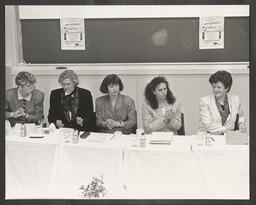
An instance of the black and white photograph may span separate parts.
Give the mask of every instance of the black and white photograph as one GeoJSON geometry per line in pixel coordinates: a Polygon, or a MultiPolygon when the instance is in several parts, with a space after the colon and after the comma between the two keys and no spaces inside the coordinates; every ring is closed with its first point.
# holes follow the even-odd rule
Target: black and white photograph
{"type": "Polygon", "coordinates": [[[5,106],[4,141],[4,201],[19,200],[101,200],[105,202],[109,200],[234,200],[251,201],[251,187],[250,167],[252,128],[251,120],[252,85],[251,42],[252,36],[251,5],[246,1],[240,4],[176,4],[124,4],[50,5],[4,4],[5,63],[4,68],[5,88],[2,92],[5,106]]]}

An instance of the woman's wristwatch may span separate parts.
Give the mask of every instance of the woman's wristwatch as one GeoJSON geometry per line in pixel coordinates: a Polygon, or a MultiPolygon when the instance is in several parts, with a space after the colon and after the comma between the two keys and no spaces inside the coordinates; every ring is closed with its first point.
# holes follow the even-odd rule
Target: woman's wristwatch
{"type": "Polygon", "coordinates": [[[14,117],[14,112],[10,112],[9,117],[12,118],[14,117]]]}
{"type": "Polygon", "coordinates": [[[124,127],[124,122],[119,122],[119,127],[124,127]]]}
{"type": "Polygon", "coordinates": [[[239,121],[238,126],[240,126],[240,124],[244,124],[244,122],[240,122],[239,121]]]}
{"type": "Polygon", "coordinates": [[[25,115],[26,120],[27,119],[29,118],[29,114],[27,112],[25,115]]]}
{"type": "Polygon", "coordinates": [[[169,124],[171,120],[167,118],[165,119],[163,120],[165,121],[163,121],[165,125],[169,124]]]}

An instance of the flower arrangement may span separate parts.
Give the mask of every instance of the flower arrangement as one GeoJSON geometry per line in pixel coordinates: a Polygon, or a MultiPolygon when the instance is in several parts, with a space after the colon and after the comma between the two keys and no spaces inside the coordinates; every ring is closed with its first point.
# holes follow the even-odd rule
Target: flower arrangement
{"type": "Polygon", "coordinates": [[[104,188],[103,176],[102,174],[100,179],[96,177],[92,177],[92,181],[86,187],[83,185],[81,185],[79,189],[82,190],[82,194],[81,194],[83,198],[94,199],[102,199],[106,198],[107,192],[105,186],[104,188]]]}

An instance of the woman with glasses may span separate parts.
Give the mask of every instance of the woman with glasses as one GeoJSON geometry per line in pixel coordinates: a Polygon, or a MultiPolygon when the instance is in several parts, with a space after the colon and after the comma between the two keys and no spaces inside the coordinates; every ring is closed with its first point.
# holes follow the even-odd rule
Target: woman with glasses
{"type": "Polygon", "coordinates": [[[5,118],[15,123],[19,122],[30,123],[34,122],[36,123],[44,118],[43,104],[44,98],[44,93],[41,91],[35,88],[36,79],[33,74],[28,72],[23,71],[18,73],[15,79],[15,82],[17,86],[16,88],[13,88],[6,91],[5,112],[5,118]]]}

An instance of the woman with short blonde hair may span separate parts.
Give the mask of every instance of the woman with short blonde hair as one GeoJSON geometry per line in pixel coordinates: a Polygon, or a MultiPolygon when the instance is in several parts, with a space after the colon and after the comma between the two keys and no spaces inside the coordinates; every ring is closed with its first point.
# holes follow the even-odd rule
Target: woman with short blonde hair
{"type": "Polygon", "coordinates": [[[66,127],[72,128],[85,131],[91,131],[93,124],[93,106],[92,97],[90,91],[82,88],[78,87],[79,80],[77,74],[72,70],[65,70],[59,75],[58,81],[62,88],[56,89],[51,92],[50,97],[50,106],[48,118],[48,121],[55,124],[57,128],[66,127]]]}
{"type": "Polygon", "coordinates": [[[11,124],[15,124],[17,122],[32,123],[30,122],[37,123],[43,120],[44,116],[44,108],[43,104],[44,98],[44,93],[41,91],[35,88],[36,79],[33,74],[25,71],[22,71],[17,74],[15,78],[15,82],[17,86],[16,88],[13,88],[6,91],[5,115],[6,119],[10,120],[11,124]]]}

